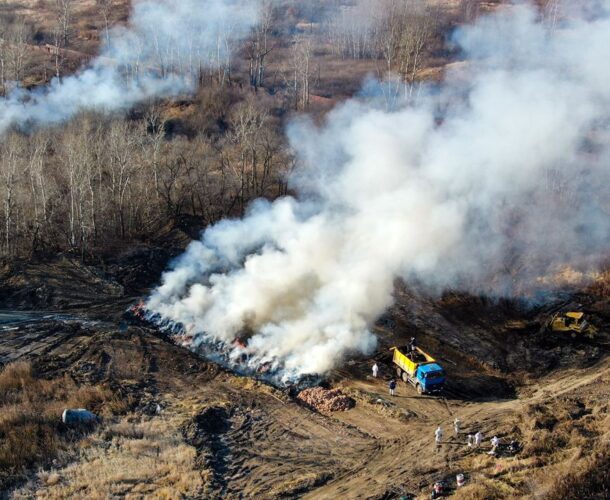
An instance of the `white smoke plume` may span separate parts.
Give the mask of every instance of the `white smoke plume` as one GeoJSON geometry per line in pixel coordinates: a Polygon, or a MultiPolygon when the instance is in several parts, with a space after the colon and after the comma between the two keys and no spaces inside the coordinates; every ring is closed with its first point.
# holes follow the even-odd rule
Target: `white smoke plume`
{"type": "Polygon", "coordinates": [[[136,1],[127,26],[112,29],[99,55],[90,64],[73,75],[51,81],[48,86],[29,91],[18,87],[0,102],[0,135],[12,126],[23,128],[50,125],[66,121],[82,110],[115,111],[125,110],[146,99],[171,96],[194,90],[199,71],[204,68],[226,68],[230,61],[232,44],[247,34],[257,21],[258,5],[257,0],[181,0],[177,2],[166,0],[136,1]]]}
{"type": "Polygon", "coordinates": [[[595,265],[610,243],[610,178],[608,138],[610,119],[610,2],[605,1],[593,16],[567,18],[554,29],[539,20],[538,13],[526,5],[516,6],[460,30],[454,37],[469,61],[465,79],[448,76],[440,88],[430,89],[416,104],[388,112],[361,100],[351,100],[331,113],[321,128],[306,120],[295,122],[287,132],[303,168],[291,181],[299,196],[254,203],[242,219],[222,221],[206,230],[172,266],[146,304],[149,310],[183,326],[200,341],[211,338],[228,342],[249,331],[248,351],[261,362],[275,362],[292,374],[324,373],[353,353],[370,353],[377,343],[369,328],[391,304],[396,277],[439,291],[447,288],[514,296],[524,280],[566,264],[595,265]]]}

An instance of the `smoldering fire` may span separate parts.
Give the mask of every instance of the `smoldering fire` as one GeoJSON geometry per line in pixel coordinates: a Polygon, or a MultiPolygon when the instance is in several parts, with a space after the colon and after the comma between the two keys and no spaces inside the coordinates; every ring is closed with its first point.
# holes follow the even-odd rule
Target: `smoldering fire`
{"type": "Polygon", "coordinates": [[[147,302],[148,310],[170,321],[182,323],[194,337],[195,344],[213,339],[230,344],[246,329],[253,332],[246,350],[258,363],[275,362],[288,374],[324,373],[352,353],[369,353],[377,343],[369,328],[392,302],[393,283],[397,277],[422,284],[434,291],[452,288],[498,295],[515,294],[528,280],[565,263],[595,266],[610,238],[609,147],[601,140],[588,152],[595,137],[608,132],[610,30],[609,1],[593,16],[571,18],[558,28],[541,23],[532,8],[522,5],[486,18],[457,32],[455,38],[469,63],[466,80],[448,76],[440,88],[426,89],[417,101],[388,112],[367,101],[350,100],[331,113],[321,128],[306,120],[294,121],[287,133],[302,167],[290,180],[299,197],[254,202],[243,219],[222,221],[206,230],[172,266],[147,302]],[[506,263],[520,257],[528,264],[522,274],[506,263]]]}

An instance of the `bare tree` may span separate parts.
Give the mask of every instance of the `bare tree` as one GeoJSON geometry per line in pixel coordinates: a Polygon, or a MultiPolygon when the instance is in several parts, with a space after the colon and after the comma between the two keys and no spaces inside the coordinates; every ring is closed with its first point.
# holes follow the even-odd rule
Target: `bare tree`
{"type": "Polygon", "coordinates": [[[326,24],[327,36],[334,53],[342,57],[350,57],[356,59],[376,56],[376,51],[374,46],[375,32],[379,19],[379,0],[360,0],[353,5],[339,5],[335,14],[329,18],[326,24]]]}
{"type": "Polygon", "coordinates": [[[258,141],[260,133],[268,118],[266,111],[259,106],[253,99],[248,99],[238,107],[233,117],[232,124],[233,125],[232,142],[236,145],[239,152],[239,173],[241,188],[241,192],[242,208],[246,198],[250,197],[252,192],[256,193],[258,181],[258,141]]]}
{"type": "Polygon", "coordinates": [[[19,19],[15,22],[9,23],[0,23],[0,84],[5,92],[8,82],[20,82],[23,78],[25,69],[29,61],[29,49],[28,45],[31,35],[31,27],[19,19]]]}
{"type": "Polygon", "coordinates": [[[459,11],[461,20],[468,23],[474,21],[478,17],[480,9],[481,0],[461,0],[459,6],[459,11]]]}
{"type": "Polygon", "coordinates": [[[432,8],[411,2],[406,11],[404,17],[399,56],[399,72],[404,78],[408,92],[408,97],[412,97],[412,92],[415,85],[417,73],[422,68],[425,47],[434,33],[436,27],[437,17],[437,12],[432,8]]]}
{"type": "Polygon", "coordinates": [[[86,252],[94,230],[95,205],[92,201],[90,196],[91,174],[93,167],[91,148],[93,144],[89,124],[82,119],[75,123],[73,129],[64,134],[62,156],[68,207],[68,239],[71,250],[80,250],[82,255],[86,252]]]}
{"type": "Polygon", "coordinates": [[[249,62],[250,83],[255,89],[263,85],[265,73],[265,58],[274,48],[269,45],[269,37],[272,25],[273,17],[273,11],[271,2],[267,0],[261,3],[259,23],[255,26],[252,36],[248,42],[247,47],[247,51],[249,62]]]}
{"type": "Polygon", "coordinates": [[[104,34],[107,44],[109,41],[109,35],[110,15],[111,11],[115,8],[115,0],[96,0],[96,4],[98,7],[104,21],[104,34]]]}
{"type": "Polygon", "coordinates": [[[437,10],[420,1],[414,0],[386,0],[383,7],[384,13],[375,32],[376,36],[378,51],[384,63],[384,67],[380,71],[385,81],[384,89],[386,94],[386,99],[389,107],[393,106],[403,88],[406,98],[411,98],[416,81],[417,74],[422,66],[427,45],[435,34],[437,23],[437,10]]]}
{"type": "Polygon", "coordinates": [[[74,0],[54,0],[55,4],[55,9],[57,20],[58,31],[61,38],[61,43],[64,47],[68,46],[71,33],[71,25],[73,6],[74,0]]]}
{"type": "Polygon", "coordinates": [[[2,247],[5,254],[8,255],[12,254],[15,246],[15,242],[13,236],[15,235],[17,204],[17,193],[20,174],[22,170],[21,165],[24,144],[20,137],[15,134],[12,134],[3,141],[0,151],[0,187],[2,195],[3,221],[3,230],[2,247]]]}
{"type": "Polygon", "coordinates": [[[71,33],[71,22],[73,6],[73,0],[52,0],[56,18],[56,22],[53,31],[55,65],[56,77],[59,78],[61,73],[61,69],[64,61],[64,53],[63,49],[68,46],[71,33]]]}
{"type": "Polygon", "coordinates": [[[232,66],[233,62],[232,57],[236,47],[236,41],[233,34],[233,26],[229,25],[224,25],[216,32],[216,46],[215,63],[218,83],[223,86],[230,81],[232,66]]]}
{"type": "Polygon", "coordinates": [[[293,40],[291,48],[291,56],[290,60],[292,77],[291,87],[293,92],[294,108],[305,110],[308,108],[310,99],[311,68],[312,46],[312,41],[309,36],[299,35],[293,40]]]}
{"type": "Polygon", "coordinates": [[[183,209],[185,196],[185,191],[181,182],[184,177],[188,177],[188,166],[185,157],[174,149],[165,159],[163,174],[161,181],[161,194],[165,204],[166,214],[172,217],[178,216],[183,209]]]}
{"type": "Polygon", "coordinates": [[[160,172],[160,157],[161,149],[165,140],[165,127],[166,121],[161,112],[160,108],[154,104],[149,107],[145,116],[145,124],[147,133],[143,135],[142,145],[149,148],[148,154],[143,155],[148,159],[154,179],[154,195],[158,202],[160,195],[160,172]]]}
{"type": "Polygon", "coordinates": [[[8,66],[12,80],[17,81],[21,81],[24,75],[24,71],[28,61],[29,48],[28,46],[31,36],[31,27],[22,22],[17,22],[13,27],[10,40],[8,66]]]}
{"type": "Polygon", "coordinates": [[[377,41],[379,51],[385,63],[385,68],[386,76],[389,76],[393,71],[400,48],[402,32],[402,27],[401,10],[396,2],[386,2],[385,7],[385,15],[381,18],[377,41]]]}
{"type": "Polygon", "coordinates": [[[278,125],[269,114],[265,106],[257,99],[250,97],[236,106],[230,120],[231,130],[228,143],[221,152],[224,163],[228,168],[237,187],[239,205],[242,210],[251,199],[263,196],[274,196],[272,189],[285,173],[285,166],[288,162],[282,145],[278,138],[278,125]]]}
{"type": "Polygon", "coordinates": [[[224,186],[217,181],[223,182],[224,177],[213,167],[217,160],[217,156],[213,146],[208,139],[200,136],[193,141],[193,147],[186,159],[189,164],[188,169],[191,204],[193,215],[201,215],[206,222],[214,221],[218,217],[217,213],[222,213],[222,209],[218,211],[223,205],[224,186]]]}
{"type": "Polygon", "coordinates": [[[108,136],[108,144],[109,158],[108,167],[110,178],[110,193],[117,222],[118,234],[123,240],[127,235],[130,221],[127,216],[129,212],[129,190],[134,179],[138,173],[140,166],[135,157],[139,138],[135,130],[126,122],[112,122],[108,136]]]}
{"type": "Polygon", "coordinates": [[[555,29],[558,21],[562,14],[562,0],[544,0],[542,7],[542,13],[545,21],[551,30],[555,29]]]}
{"type": "Polygon", "coordinates": [[[4,96],[5,90],[6,68],[7,49],[8,41],[8,24],[4,18],[0,16],[0,86],[0,90],[4,96]]]}
{"type": "Polygon", "coordinates": [[[32,227],[33,233],[32,238],[32,249],[36,250],[38,242],[46,240],[49,221],[49,211],[48,207],[49,193],[49,180],[46,175],[46,169],[45,158],[48,153],[50,141],[47,133],[38,133],[30,143],[31,146],[29,151],[27,171],[29,182],[30,193],[32,202],[30,205],[33,209],[33,216],[32,227]]]}

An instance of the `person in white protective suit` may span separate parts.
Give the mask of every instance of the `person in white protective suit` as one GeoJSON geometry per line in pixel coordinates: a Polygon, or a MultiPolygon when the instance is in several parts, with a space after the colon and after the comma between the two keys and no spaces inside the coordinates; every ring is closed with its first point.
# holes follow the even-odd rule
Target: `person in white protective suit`
{"type": "Polygon", "coordinates": [[[491,444],[492,448],[490,452],[487,453],[491,455],[494,456],[497,454],[498,448],[501,442],[500,438],[496,437],[495,435],[491,440],[491,444]]]}
{"type": "Polygon", "coordinates": [[[443,431],[440,425],[439,425],[435,431],[434,436],[435,434],[435,443],[438,448],[441,444],[443,436],[443,431]]]}
{"type": "Polygon", "coordinates": [[[457,437],[459,435],[461,426],[461,421],[456,417],[453,424],[455,436],[457,437]]]}
{"type": "Polygon", "coordinates": [[[479,448],[482,442],[483,438],[483,434],[479,431],[475,434],[474,439],[475,448],[479,448]]]}

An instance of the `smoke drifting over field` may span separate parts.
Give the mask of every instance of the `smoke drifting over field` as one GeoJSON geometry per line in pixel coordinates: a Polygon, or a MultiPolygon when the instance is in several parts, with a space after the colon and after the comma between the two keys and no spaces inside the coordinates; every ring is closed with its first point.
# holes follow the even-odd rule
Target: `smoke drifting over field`
{"type": "Polygon", "coordinates": [[[71,76],[53,80],[49,86],[31,91],[18,88],[0,101],[0,134],[12,126],[23,128],[48,125],[66,121],[82,110],[91,109],[114,111],[128,109],[140,101],[150,98],[170,96],[193,90],[199,69],[217,67],[221,70],[226,66],[231,56],[232,44],[238,39],[248,34],[251,27],[257,22],[258,2],[247,0],[181,0],[177,2],[162,0],[149,0],[135,3],[128,25],[112,29],[99,57],[95,58],[90,65],[71,76]]]}
{"type": "Polygon", "coordinates": [[[527,282],[564,264],[594,265],[610,239],[610,157],[607,142],[610,96],[610,21],[607,10],[585,19],[574,18],[551,32],[532,9],[521,5],[461,30],[454,36],[469,60],[466,79],[449,76],[440,89],[431,90],[414,105],[388,112],[355,100],[338,107],[321,128],[305,120],[294,123],[287,132],[304,168],[291,180],[300,197],[253,203],[244,219],[222,221],[206,231],[169,270],[147,303],[149,309],[183,325],[192,333],[229,341],[245,330],[252,334],[247,347],[259,361],[278,361],[290,374],[325,372],[352,352],[369,352],[376,346],[370,327],[391,303],[394,280],[398,277],[439,290],[451,288],[501,295],[516,295],[527,282]]]}

